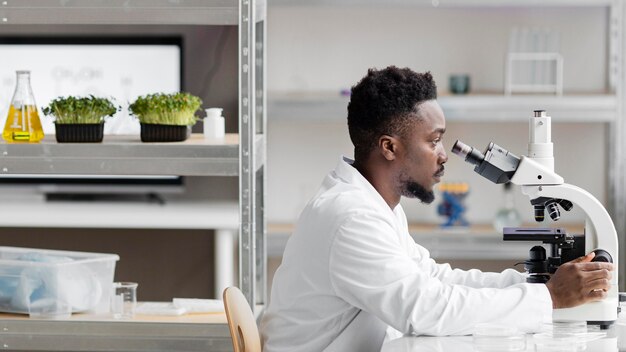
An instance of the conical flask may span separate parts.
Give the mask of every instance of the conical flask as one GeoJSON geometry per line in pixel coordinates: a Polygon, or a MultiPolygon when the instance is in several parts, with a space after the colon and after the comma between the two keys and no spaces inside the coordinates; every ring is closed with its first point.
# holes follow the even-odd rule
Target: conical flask
{"type": "Polygon", "coordinates": [[[30,83],[30,71],[16,71],[16,88],[11,103],[3,132],[3,139],[10,143],[16,142],[35,143],[43,139],[44,135],[30,83]]]}

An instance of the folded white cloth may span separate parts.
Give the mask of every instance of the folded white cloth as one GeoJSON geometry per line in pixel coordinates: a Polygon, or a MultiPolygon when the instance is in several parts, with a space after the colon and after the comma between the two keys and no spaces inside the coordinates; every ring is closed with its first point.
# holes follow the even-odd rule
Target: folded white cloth
{"type": "Polygon", "coordinates": [[[207,299],[181,298],[173,298],[173,306],[181,308],[185,308],[188,313],[215,313],[224,311],[223,300],[207,299]]]}
{"type": "Polygon", "coordinates": [[[135,314],[150,315],[178,316],[179,316],[187,313],[186,309],[181,307],[176,307],[170,302],[140,302],[135,310],[135,314]]]}

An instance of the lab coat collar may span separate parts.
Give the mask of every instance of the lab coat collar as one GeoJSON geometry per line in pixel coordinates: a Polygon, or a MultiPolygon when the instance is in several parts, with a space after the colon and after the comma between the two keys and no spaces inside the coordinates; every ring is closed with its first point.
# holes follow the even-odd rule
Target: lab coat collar
{"type": "Polygon", "coordinates": [[[369,193],[379,206],[388,211],[392,212],[394,216],[398,216],[397,212],[400,207],[400,203],[392,210],[382,196],[364,176],[353,166],[354,160],[343,155],[335,169],[335,174],[340,178],[350,184],[359,186],[359,187],[364,189],[369,193]]]}

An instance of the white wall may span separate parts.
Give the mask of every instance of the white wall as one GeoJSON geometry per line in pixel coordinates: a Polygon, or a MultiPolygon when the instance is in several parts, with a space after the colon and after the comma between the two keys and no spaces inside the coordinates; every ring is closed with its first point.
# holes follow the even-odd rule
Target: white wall
{"type": "MultiPolygon", "coordinates": [[[[446,94],[448,74],[458,72],[470,72],[474,91],[503,92],[504,54],[507,48],[509,32],[513,26],[543,26],[557,29],[561,36],[561,52],[565,58],[564,75],[565,92],[604,92],[606,88],[607,14],[605,10],[584,8],[578,9],[437,9],[422,7],[342,7],[270,6],[268,13],[268,98],[279,92],[302,91],[337,91],[351,86],[365,74],[368,67],[383,67],[391,64],[410,67],[419,71],[431,70],[438,82],[440,94],[446,94]]],[[[273,120],[270,109],[268,126],[267,217],[269,222],[293,222],[306,202],[315,192],[325,174],[335,166],[341,154],[352,155],[352,150],[345,123],[310,121],[273,120]]],[[[586,189],[606,204],[606,179],[608,163],[606,159],[606,125],[598,123],[553,123],[556,169],[568,182],[586,189]]],[[[456,138],[482,149],[492,140],[517,155],[526,154],[527,125],[523,123],[456,123],[449,123],[445,139],[448,151],[456,138]]],[[[489,223],[502,201],[502,187],[492,184],[474,173],[471,168],[450,152],[445,181],[466,181],[470,183],[467,218],[474,223],[489,223]]],[[[409,220],[436,223],[444,221],[436,215],[436,206],[424,206],[411,199],[404,203],[409,220]]],[[[516,190],[516,205],[526,221],[532,221],[532,210],[526,197],[516,190]]],[[[581,213],[563,216],[563,221],[581,221],[581,213]]],[[[342,121],[346,116],[337,116],[336,121],[342,121]]]]}
{"type": "MultiPolygon", "coordinates": [[[[341,155],[352,156],[352,147],[349,140],[346,125],[342,123],[304,123],[279,121],[270,123],[268,127],[268,142],[267,217],[269,222],[293,222],[308,200],[316,191],[325,175],[334,168],[341,155]]],[[[606,184],[605,180],[607,167],[603,143],[581,143],[581,134],[585,133],[585,141],[604,141],[606,128],[601,124],[553,123],[553,135],[555,163],[555,170],[563,176],[567,182],[583,187],[604,203],[606,199],[606,184]]],[[[449,152],[444,181],[464,181],[470,183],[470,193],[466,201],[468,208],[467,219],[475,223],[490,223],[497,210],[502,204],[502,186],[495,185],[475,173],[472,166],[449,152]]],[[[527,125],[523,123],[495,124],[448,123],[444,142],[448,151],[456,139],[460,139],[482,150],[492,141],[517,155],[527,154],[527,125]]],[[[417,200],[403,199],[402,203],[410,221],[422,221],[430,223],[444,222],[436,213],[436,207],[421,205],[417,200]]],[[[516,206],[526,221],[533,221],[532,210],[527,197],[515,189],[516,206]]],[[[563,221],[578,221],[583,218],[577,211],[562,217],[563,221]]]]}
{"type": "Polygon", "coordinates": [[[518,8],[478,9],[433,8],[417,6],[400,6],[374,7],[370,6],[318,6],[268,7],[268,91],[338,91],[342,88],[348,88],[361,78],[369,67],[384,67],[391,64],[410,67],[419,71],[431,70],[438,82],[441,92],[447,91],[447,78],[450,73],[463,72],[471,74],[473,88],[480,91],[503,91],[505,54],[507,50],[510,31],[514,26],[549,27],[560,33],[561,52],[564,57],[564,82],[566,92],[604,91],[606,83],[607,21],[607,10],[583,7],[578,9],[556,8],[523,9],[518,8]]]}

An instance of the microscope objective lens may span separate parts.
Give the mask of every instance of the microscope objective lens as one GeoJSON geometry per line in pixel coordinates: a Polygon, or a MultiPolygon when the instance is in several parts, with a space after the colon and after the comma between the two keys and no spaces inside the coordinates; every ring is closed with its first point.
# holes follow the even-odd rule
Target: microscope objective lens
{"type": "Polygon", "coordinates": [[[534,208],[534,213],[535,221],[538,222],[542,222],[544,219],[545,211],[545,207],[542,205],[535,205],[534,208]]]}
{"type": "Polygon", "coordinates": [[[547,202],[546,202],[545,206],[547,209],[551,219],[555,221],[559,220],[560,218],[560,212],[558,208],[558,206],[555,200],[551,200],[547,202]]]}

